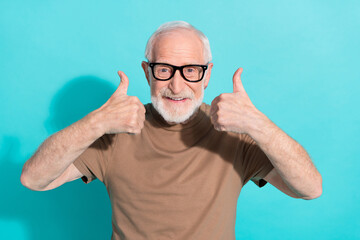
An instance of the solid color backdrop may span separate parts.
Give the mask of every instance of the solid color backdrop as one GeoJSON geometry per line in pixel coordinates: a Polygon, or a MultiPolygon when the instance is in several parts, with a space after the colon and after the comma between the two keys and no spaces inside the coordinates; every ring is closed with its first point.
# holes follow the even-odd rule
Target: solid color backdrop
{"type": "Polygon", "coordinates": [[[149,89],[140,65],[143,59],[146,40],[161,23],[176,20],[188,21],[207,35],[211,45],[214,66],[209,86],[205,92],[205,102],[209,103],[219,94],[232,91],[232,75],[239,66],[244,68],[242,79],[245,89],[255,106],[306,149],[323,177],[323,193],[320,198],[308,201],[290,198],[269,184],[260,190],[251,182],[244,187],[240,195],[237,210],[236,239],[360,239],[359,205],[360,197],[357,187],[360,167],[359,127],[360,117],[359,105],[360,7],[360,1],[264,1],[189,1],[78,1],[2,0],[0,4],[0,173],[1,177],[0,220],[0,239],[42,240],[85,239],[111,239],[111,207],[105,187],[99,180],[87,185],[78,180],[46,192],[34,192],[20,185],[20,176],[23,164],[46,138],[101,106],[110,96],[120,82],[116,72],[121,69],[128,75],[130,82],[128,94],[138,96],[143,103],[150,102],[149,89]]]}

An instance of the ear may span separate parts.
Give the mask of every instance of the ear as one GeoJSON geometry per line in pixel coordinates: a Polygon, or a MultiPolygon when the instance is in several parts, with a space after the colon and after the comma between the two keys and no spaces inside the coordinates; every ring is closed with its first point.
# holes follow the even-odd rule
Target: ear
{"type": "Polygon", "coordinates": [[[205,90],[208,85],[210,79],[212,67],[213,67],[213,63],[209,63],[208,66],[208,67],[205,74],[207,75],[205,75],[204,84],[204,88],[205,90]]]}
{"type": "Polygon", "coordinates": [[[147,81],[150,87],[149,69],[148,62],[142,61],[141,65],[144,71],[147,81]]]}

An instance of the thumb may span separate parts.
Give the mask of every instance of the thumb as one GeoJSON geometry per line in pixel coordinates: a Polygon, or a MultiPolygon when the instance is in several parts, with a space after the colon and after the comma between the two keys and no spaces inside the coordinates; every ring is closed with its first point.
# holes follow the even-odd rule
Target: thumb
{"type": "Polygon", "coordinates": [[[245,92],[245,90],[242,83],[241,79],[241,75],[243,71],[243,68],[238,68],[236,72],[234,73],[233,78],[233,91],[234,93],[239,92],[245,92]]]}
{"type": "Polygon", "coordinates": [[[118,94],[125,95],[127,94],[127,91],[129,83],[128,77],[126,76],[124,72],[120,71],[118,71],[118,74],[121,80],[121,81],[116,91],[118,94]]]}

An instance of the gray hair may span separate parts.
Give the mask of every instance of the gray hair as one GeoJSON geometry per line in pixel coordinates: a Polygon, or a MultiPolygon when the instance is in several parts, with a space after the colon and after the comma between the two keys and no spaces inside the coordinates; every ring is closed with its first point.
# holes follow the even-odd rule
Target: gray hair
{"type": "Polygon", "coordinates": [[[171,21],[173,22],[168,22],[163,24],[152,34],[147,43],[145,51],[145,57],[149,62],[152,55],[152,51],[154,43],[154,39],[161,34],[172,31],[172,30],[181,29],[186,29],[194,31],[197,34],[201,41],[203,45],[204,54],[205,62],[207,63],[211,62],[212,58],[209,41],[207,37],[199,30],[195,28],[195,27],[188,23],[183,21],[171,21]]]}

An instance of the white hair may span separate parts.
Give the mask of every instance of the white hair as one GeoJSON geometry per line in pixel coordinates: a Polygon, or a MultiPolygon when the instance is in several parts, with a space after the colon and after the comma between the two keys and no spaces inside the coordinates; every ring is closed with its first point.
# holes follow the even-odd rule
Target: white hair
{"type": "Polygon", "coordinates": [[[156,111],[163,117],[166,122],[171,123],[180,124],[178,123],[183,123],[190,119],[200,107],[202,103],[204,96],[204,81],[201,81],[202,86],[201,91],[201,95],[196,99],[194,92],[189,89],[184,89],[181,93],[177,94],[173,94],[171,90],[167,86],[161,89],[157,96],[152,94],[151,98],[152,104],[156,111]],[[166,97],[173,97],[188,98],[190,101],[188,107],[179,106],[178,107],[176,103],[171,106],[166,107],[163,99],[164,95],[166,97]]]}
{"type": "Polygon", "coordinates": [[[205,62],[207,63],[211,62],[212,58],[209,41],[207,37],[199,30],[190,24],[184,21],[171,21],[173,22],[168,22],[163,24],[152,34],[147,43],[145,51],[145,57],[149,62],[152,57],[152,52],[154,44],[154,40],[161,34],[172,31],[178,29],[187,29],[193,31],[197,34],[201,41],[203,45],[203,53],[205,62]]]}

